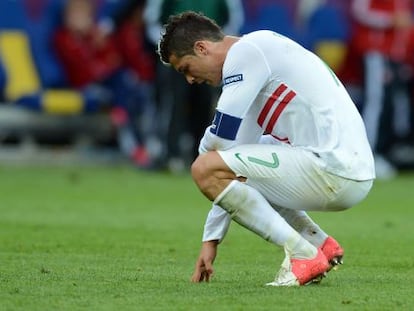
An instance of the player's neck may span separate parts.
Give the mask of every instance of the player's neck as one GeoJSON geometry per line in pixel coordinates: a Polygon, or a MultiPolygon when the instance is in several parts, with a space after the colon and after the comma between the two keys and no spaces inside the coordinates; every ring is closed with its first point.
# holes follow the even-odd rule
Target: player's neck
{"type": "Polygon", "coordinates": [[[231,47],[232,45],[240,40],[240,38],[235,36],[225,36],[222,42],[223,42],[223,43],[227,48],[227,49],[231,47]]]}

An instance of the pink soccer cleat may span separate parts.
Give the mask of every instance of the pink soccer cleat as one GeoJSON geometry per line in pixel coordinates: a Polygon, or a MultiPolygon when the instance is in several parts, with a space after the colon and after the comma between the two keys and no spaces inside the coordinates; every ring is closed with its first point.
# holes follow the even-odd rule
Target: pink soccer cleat
{"type": "Polygon", "coordinates": [[[318,252],[315,258],[311,259],[302,259],[290,258],[286,256],[278,273],[274,281],[266,284],[270,286],[297,286],[306,285],[312,283],[317,283],[321,281],[321,280],[329,269],[330,265],[322,251],[318,248],[318,252]]]}
{"type": "Polygon", "coordinates": [[[335,239],[331,237],[328,237],[324,242],[320,248],[321,250],[324,254],[332,268],[337,268],[335,267],[343,263],[343,259],[344,251],[343,249],[335,239]]]}

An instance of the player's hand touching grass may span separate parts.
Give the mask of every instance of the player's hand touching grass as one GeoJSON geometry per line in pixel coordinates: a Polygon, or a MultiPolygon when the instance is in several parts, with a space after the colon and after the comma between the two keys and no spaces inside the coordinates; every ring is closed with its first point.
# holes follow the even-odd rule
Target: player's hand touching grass
{"type": "Polygon", "coordinates": [[[217,253],[217,249],[218,241],[206,241],[208,242],[203,242],[199,257],[198,256],[193,274],[190,281],[197,283],[205,281],[205,282],[209,282],[214,272],[213,263],[217,253]]]}

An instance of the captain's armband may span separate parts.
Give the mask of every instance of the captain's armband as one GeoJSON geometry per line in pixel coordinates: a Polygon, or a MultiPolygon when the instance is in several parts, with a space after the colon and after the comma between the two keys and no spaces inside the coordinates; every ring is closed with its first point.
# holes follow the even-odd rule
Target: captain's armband
{"type": "Polygon", "coordinates": [[[221,112],[217,110],[214,117],[213,123],[210,128],[210,132],[216,135],[221,138],[231,140],[235,140],[238,130],[239,130],[242,119],[237,117],[232,116],[221,112]]]}

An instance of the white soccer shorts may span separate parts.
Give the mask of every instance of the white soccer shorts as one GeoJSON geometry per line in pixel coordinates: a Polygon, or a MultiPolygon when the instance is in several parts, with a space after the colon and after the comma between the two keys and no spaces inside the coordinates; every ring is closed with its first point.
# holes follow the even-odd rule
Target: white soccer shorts
{"type": "Polygon", "coordinates": [[[356,181],[336,176],[323,170],[324,163],[318,156],[311,152],[285,144],[281,145],[256,144],[238,146],[225,151],[217,151],[224,161],[237,176],[247,177],[246,183],[258,190],[272,205],[298,210],[315,211],[337,211],[346,209],[355,205],[365,198],[372,186],[373,181],[356,181]]]}

